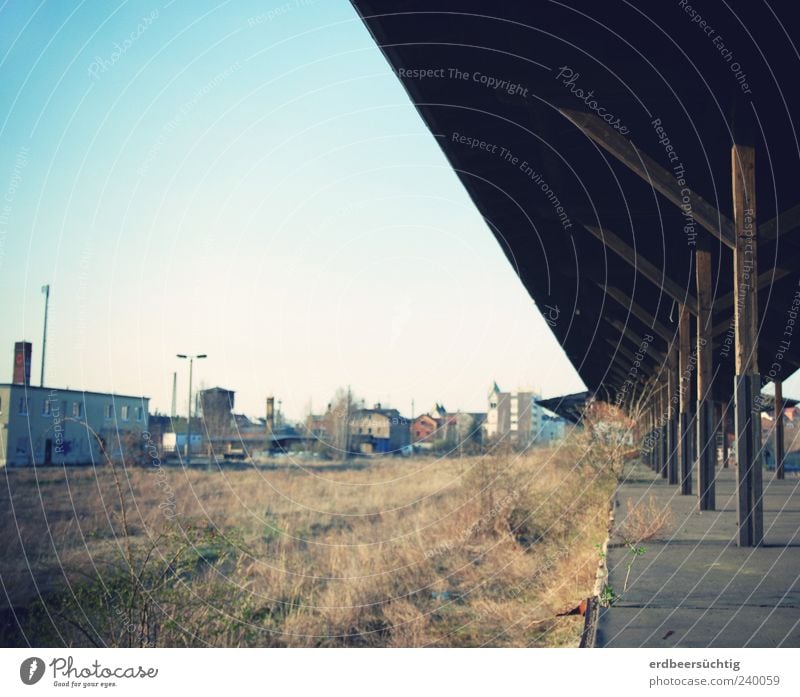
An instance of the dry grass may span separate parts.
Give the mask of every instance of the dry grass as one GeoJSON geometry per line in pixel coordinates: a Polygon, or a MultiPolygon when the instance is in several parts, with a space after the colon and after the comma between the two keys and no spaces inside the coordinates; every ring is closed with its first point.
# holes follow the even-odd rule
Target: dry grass
{"type": "Polygon", "coordinates": [[[6,625],[16,626],[11,606],[23,629],[5,632],[4,643],[190,646],[530,646],[575,645],[582,618],[555,616],[591,593],[597,561],[594,545],[604,539],[608,500],[615,480],[588,458],[589,445],[579,439],[559,449],[458,460],[375,460],[361,467],[204,471],[149,467],[120,470],[121,503],[111,469],[4,470],[0,509],[0,578],[7,594],[6,625]]]}
{"type": "Polygon", "coordinates": [[[669,532],[673,525],[673,515],[671,509],[666,505],[658,503],[652,494],[648,499],[634,502],[631,498],[626,500],[626,514],[624,519],[617,528],[617,535],[627,544],[638,545],[643,542],[662,537],[669,532]]]}

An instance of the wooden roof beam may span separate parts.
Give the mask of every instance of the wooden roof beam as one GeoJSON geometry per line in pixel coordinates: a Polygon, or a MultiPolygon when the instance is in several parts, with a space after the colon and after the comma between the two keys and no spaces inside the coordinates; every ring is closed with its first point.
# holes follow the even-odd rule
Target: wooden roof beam
{"type": "MultiPolygon", "coordinates": [[[[607,317],[603,318],[622,335],[638,348],[645,344],[645,339],[631,328],[629,324],[625,324],[618,320],[607,317]]],[[[666,359],[666,354],[653,346],[651,341],[649,341],[647,351],[662,364],[666,359]]]]}
{"type": "MultiPolygon", "coordinates": [[[[757,289],[761,290],[769,286],[773,283],[797,271],[800,261],[800,254],[797,257],[793,256],[786,260],[778,263],[774,268],[770,268],[760,273],[757,280],[757,289]]],[[[714,311],[720,311],[732,307],[734,303],[734,293],[732,291],[720,297],[713,304],[714,311]]]]}
{"type": "Polygon", "coordinates": [[[771,241],[800,228],[800,204],[787,210],[768,221],[759,225],[758,232],[759,242],[771,241]]]}
{"type": "Polygon", "coordinates": [[[600,228],[582,223],[583,227],[648,280],[659,288],[675,301],[686,305],[692,314],[697,314],[697,300],[688,290],[666,275],[665,271],[658,268],[606,227],[600,228]]]}
{"type": "Polygon", "coordinates": [[[734,230],[732,221],[697,194],[679,183],[673,175],[638,148],[630,141],[609,127],[603,120],[592,114],[561,108],[560,113],[582,131],[586,136],[613,156],[679,208],[683,207],[685,199],[690,203],[692,217],[698,224],[731,249],[735,248],[734,230]]]}
{"type": "Polygon", "coordinates": [[[606,295],[612,298],[625,308],[627,311],[653,330],[663,339],[668,343],[672,342],[675,335],[675,331],[671,331],[656,318],[655,318],[623,292],[614,287],[597,283],[597,285],[605,291],[606,295]]]}
{"type": "MultiPolygon", "coordinates": [[[[635,365],[636,362],[643,364],[643,361],[638,360],[635,354],[624,346],[619,342],[609,338],[604,338],[605,342],[611,346],[617,354],[628,361],[630,364],[625,372],[629,376],[631,370],[635,365]]],[[[644,383],[652,372],[652,365],[643,365],[645,371],[641,371],[637,370],[635,377],[636,381],[644,383]],[[647,375],[643,374],[646,370],[647,375]]],[[[649,356],[650,362],[654,361],[658,368],[659,362],[651,356],[649,356]]],[[[618,366],[624,368],[617,363],[618,366]]],[[[615,355],[612,359],[617,357],[615,355]]]]}

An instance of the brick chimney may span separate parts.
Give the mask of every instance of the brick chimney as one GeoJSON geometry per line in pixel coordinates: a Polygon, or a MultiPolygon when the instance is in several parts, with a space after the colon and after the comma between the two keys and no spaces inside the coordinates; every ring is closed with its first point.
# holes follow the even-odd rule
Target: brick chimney
{"type": "Polygon", "coordinates": [[[16,384],[30,385],[31,360],[32,352],[32,345],[30,342],[20,341],[15,343],[14,348],[13,383],[16,384]]]}

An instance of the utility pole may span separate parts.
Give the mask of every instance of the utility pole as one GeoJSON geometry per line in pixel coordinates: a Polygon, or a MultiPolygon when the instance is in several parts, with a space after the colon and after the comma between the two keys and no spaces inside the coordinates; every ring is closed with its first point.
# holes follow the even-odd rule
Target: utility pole
{"type": "Polygon", "coordinates": [[[189,386],[188,405],[187,428],[187,435],[186,452],[185,467],[191,464],[191,429],[192,407],[192,388],[193,366],[193,360],[198,359],[204,359],[208,356],[206,354],[202,354],[191,356],[184,354],[177,354],[177,357],[183,359],[189,359],[189,386]]]}
{"type": "Polygon", "coordinates": [[[344,429],[344,435],[345,459],[350,459],[350,430],[351,408],[351,390],[348,384],[346,410],[344,429]]]}
{"type": "Polygon", "coordinates": [[[173,372],[172,390],[172,394],[171,411],[170,415],[173,420],[175,419],[177,411],[177,397],[176,393],[177,383],[177,372],[173,372]]]}
{"type": "Polygon", "coordinates": [[[40,377],[40,387],[44,387],[45,367],[45,355],[46,347],[47,329],[48,317],[49,301],[50,287],[48,283],[40,288],[45,297],[45,306],[43,331],[41,368],[40,377]]]}

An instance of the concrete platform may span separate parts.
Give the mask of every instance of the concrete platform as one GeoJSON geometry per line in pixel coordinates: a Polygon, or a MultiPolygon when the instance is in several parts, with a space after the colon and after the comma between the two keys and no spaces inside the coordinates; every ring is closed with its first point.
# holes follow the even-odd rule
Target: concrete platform
{"type": "Polygon", "coordinates": [[[681,496],[678,488],[639,464],[616,493],[616,530],[624,522],[628,508],[652,497],[657,506],[671,506],[674,520],[659,538],[643,543],[647,551],[633,561],[627,591],[622,592],[628,565],[633,556],[615,535],[608,550],[609,583],[620,597],[611,608],[603,609],[598,617],[596,647],[800,647],[800,478],[790,473],[784,481],[775,480],[772,472],[764,471],[765,546],[756,549],[736,547],[735,469],[717,470],[717,511],[699,512],[696,496],[681,496]]]}

